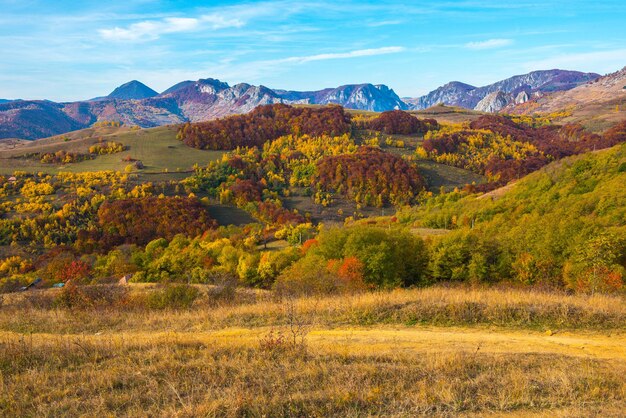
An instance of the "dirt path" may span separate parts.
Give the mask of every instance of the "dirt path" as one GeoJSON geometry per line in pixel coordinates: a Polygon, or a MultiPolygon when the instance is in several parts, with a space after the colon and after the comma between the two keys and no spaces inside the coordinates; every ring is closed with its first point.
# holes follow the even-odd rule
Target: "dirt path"
{"type": "MultiPolygon", "coordinates": [[[[484,328],[417,327],[373,327],[364,328],[313,329],[306,337],[310,347],[323,351],[359,355],[390,354],[442,353],[449,352],[474,352],[498,354],[527,354],[538,353],[626,361],[626,332],[555,332],[551,335],[537,331],[525,330],[495,330],[484,328]]],[[[132,345],[152,344],[156,341],[171,343],[201,342],[207,344],[218,341],[223,344],[242,345],[254,345],[270,331],[269,327],[251,329],[231,328],[210,332],[151,332],[109,333],[104,330],[94,335],[70,335],[34,334],[24,337],[32,340],[33,344],[49,344],[65,339],[88,339],[94,343],[115,341],[132,345]]],[[[24,338],[20,334],[9,332],[0,332],[0,340],[24,338]]]]}
{"type": "Polygon", "coordinates": [[[455,328],[432,328],[398,328],[322,330],[311,332],[310,339],[321,346],[333,347],[340,346],[360,352],[377,352],[394,351],[409,352],[414,351],[427,352],[465,351],[487,353],[544,353],[593,358],[626,360],[626,333],[617,333],[557,332],[551,335],[534,331],[507,331],[483,329],[455,328]]]}

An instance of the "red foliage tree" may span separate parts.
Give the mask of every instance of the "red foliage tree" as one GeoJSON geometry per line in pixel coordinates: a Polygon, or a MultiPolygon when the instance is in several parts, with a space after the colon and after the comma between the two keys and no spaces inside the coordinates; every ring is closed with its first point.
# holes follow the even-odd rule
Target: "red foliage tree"
{"type": "Polygon", "coordinates": [[[259,106],[249,114],[232,116],[212,121],[197,123],[187,123],[179,129],[178,137],[186,144],[195,148],[219,150],[229,150],[240,146],[246,147],[260,146],[266,142],[288,134],[319,136],[323,135],[336,136],[348,133],[351,128],[350,116],[342,107],[334,105],[317,109],[309,108],[298,108],[282,104],[259,106]]]}
{"type": "Polygon", "coordinates": [[[356,153],[336,156],[329,156],[322,159],[317,163],[317,174],[313,183],[319,189],[326,192],[333,192],[345,195],[367,205],[382,206],[389,204],[408,204],[424,187],[424,181],[416,169],[401,158],[397,156],[372,147],[361,147],[356,153]]]}
{"type": "Polygon", "coordinates": [[[386,134],[400,134],[405,135],[418,134],[422,134],[430,130],[439,128],[437,121],[433,119],[427,119],[421,120],[409,113],[398,110],[384,112],[376,118],[365,123],[365,128],[382,132],[386,134]]]}
{"type": "Polygon", "coordinates": [[[144,245],[156,238],[172,239],[176,234],[183,234],[189,236],[198,236],[208,229],[212,229],[218,227],[216,221],[210,218],[209,214],[197,198],[181,197],[167,197],[163,198],[151,197],[110,201],[102,204],[98,211],[98,222],[100,229],[99,241],[106,248],[125,243],[144,245]]]}

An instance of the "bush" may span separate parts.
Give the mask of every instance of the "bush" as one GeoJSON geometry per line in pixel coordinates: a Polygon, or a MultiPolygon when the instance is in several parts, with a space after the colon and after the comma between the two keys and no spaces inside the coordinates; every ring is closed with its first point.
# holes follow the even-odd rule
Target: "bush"
{"type": "Polygon", "coordinates": [[[374,287],[383,288],[427,284],[426,270],[428,259],[428,251],[423,240],[407,231],[399,230],[387,230],[374,227],[360,226],[348,228],[336,228],[323,232],[320,236],[318,246],[311,249],[307,254],[319,254],[326,260],[345,260],[353,258],[361,265],[364,283],[374,287]]]}
{"type": "Polygon", "coordinates": [[[298,261],[283,271],[274,284],[274,289],[279,296],[304,296],[325,295],[335,293],[340,289],[341,281],[337,276],[333,274],[326,268],[327,262],[322,256],[312,255],[304,258],[298,261]]]}
{"type": "Polygon", "coordinates": [[[14,292],[30,283],[34,279],[24,276],[20,275],[16,275],[8,278],[0,279],[0,293],[9,293],[14,292]]]}
{"type": "Polygon", "coordinates": [[[118,307],[125,304],[128,300],[128,290],[124,287],[116,285],[79,286],[69,283],[64,286],[59,294],[54,300],[54,306],[62,308],[79,309],[114,307],[118,307]]]}
{"type": "Polygon", "coordinates": [[[177,285],[168,285],[160,290],[155,291],[148,296],[146,303],[149,308],[156,309],[189,309],[198,297],[200,293],[196,287],[184,284],[179,284],[177,285]]]}

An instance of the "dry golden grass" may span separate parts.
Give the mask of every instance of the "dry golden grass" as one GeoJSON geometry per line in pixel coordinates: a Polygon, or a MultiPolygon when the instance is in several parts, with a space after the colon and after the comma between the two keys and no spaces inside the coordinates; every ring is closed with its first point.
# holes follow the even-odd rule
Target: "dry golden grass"
{"type": "Polygon", "coordinates": [[[30,307],[15,295],[6,298],[0,312],[0,416],[410,416],[421,415],[448,416],[532,416],[619,416],[626,406],[626,309],[623,296],[570,296],[539,291],[431,288],[279,302],[260,292],[255,301],[212,307],[203,299],[187,311],[149,311],[132,307],[98,310],[58,310],[30,307]]]}

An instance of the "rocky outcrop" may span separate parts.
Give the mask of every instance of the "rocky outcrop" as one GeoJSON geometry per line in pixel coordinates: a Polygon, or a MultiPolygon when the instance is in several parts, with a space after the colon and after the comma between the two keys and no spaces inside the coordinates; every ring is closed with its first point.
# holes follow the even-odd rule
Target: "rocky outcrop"
{"type": "Polygon", "coordinates": [[[511,95],[501,91],[496,91],[485,96],[476,106],[474,110],[483,112],[496,113],[501,110],[514,100],[511,95]]]}
{"type": "Polygon", "coordinates": [[[417,99],[414,101],[413,109],[424,109],[438,104],[442,104],[472,108],[476,105],[476,103],[472,104],[474,100],[472,94],[470,93],[476,89],[474,86],[456,81],[453,81],[436,89],[428,94],[417,99]]]}
{"type": "Polygon", "coordinates": [[[355,85],[348,85],[316,91],[304,92],[277,90],[275,92],[288,103],[327,104],[338,104],[348,108],[381,112],[389,110],[407,110],[408,106],[394,91],[385,85],[361,84],[355,85]]]}
{"type": "Polygon", "coordinates": [[[515,104],[521,104],[525,103],[530,99],[526,91],[522,91],[518,93],[518,94],[515,98],[515,104]]]}

